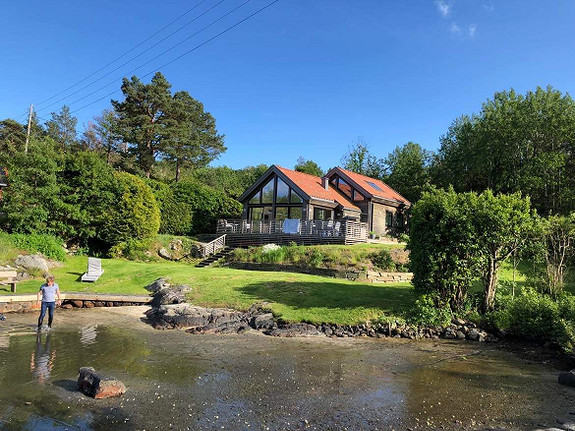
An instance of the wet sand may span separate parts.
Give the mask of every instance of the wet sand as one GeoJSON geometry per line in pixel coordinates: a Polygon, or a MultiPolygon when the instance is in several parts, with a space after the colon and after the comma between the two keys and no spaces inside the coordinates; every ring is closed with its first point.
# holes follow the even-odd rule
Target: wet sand
{"type": "Polygon", "coordinates": [[[74,310],[58,310],[52,332],[34,335],[36,314],[10,314],[0,326],[0,429],[72,429],[103,430],[202,429],[265,430],[316,429],[320,430],[493,429],[524,430],[556,426],[563,422],[575,422],[575,389],[557,385],[557,374],[563,366],[557,362],[528,358],[523,351],[512,352],[495,345],[471,342],[380,339],[335,339],[323,337],[289,339],[271,338],[255,332],[238,335],[192,335],[179,331],[157,331],[142,321],[144,306],[74,310]],[[120,378],[129,389],[124,396],[116,399],[93,400],[76,391],[77,372],[80,366],[92,366],[102,373],[120,378]]]}

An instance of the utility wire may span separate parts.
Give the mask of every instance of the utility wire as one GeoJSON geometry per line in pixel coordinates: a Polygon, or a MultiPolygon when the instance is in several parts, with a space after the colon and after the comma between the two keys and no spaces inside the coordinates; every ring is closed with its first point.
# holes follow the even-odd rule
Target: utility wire
{"type": "MultiPolygon", "coordinates": [[[[95,84],[133,61],[163,42],[212,10],[227,0],[220,0],[220,1],[192,20],[179,28],[143,51],[97,79],[75,91],[59,99],[38,110],[42,111],[67,99],[72,96],[81,92],[85,89],[95,84]]],[[[174,47],[179,45],[190,38],[190,37],[175,45],[174,47]]]]}
{"type": "MultiPolygon", "coordinates": [[[[146,77],[184,57],[184,56],[188,55],[219,37],[257,15],[273,5],[280,0],[274,0],[250,15],[234,24],[203,42],[197,45],[191,49],[176,57],[168,62],[148,73],[142,76],[142,78],[146,77]]],[[[82,106],[70,112],[74,113],[100,101],[114,94],[121,90],[114,90],[114,91],[100,98],[82,106]]]]}
{"type": "Polygon", "coordinates": [[[129,75],[149,64],[186,42],[198,34],[206,30],[220,21],[233,13],[252,0],[247,0],[242,3],[222,16],[212,22],[183,40],[135,68],[131,70],[119,78],[117,78],[105,85],[73,101],[69,104],[74,104],[91,96],[112,85],[116,84],[116,82],[124,76],[129,75]]]}
{"type": "MultiPolygon", "coordinates": [[[[208,0],[202,0],[197,4],[191,8],[159,30],[144,40],[133,47],[126,51],[115,59],[105,65],[96,71],[77,82],[71,86],[38,103],[37,106],[42,104],[48,101],[73,88],[92,77],[116,62],[128,54],[132,52],[162,32],[176,22],[183,18],[202,4],[208,0]]],[[[184,27],[180,27],[176,32],[182,29],[184,27]]]]}

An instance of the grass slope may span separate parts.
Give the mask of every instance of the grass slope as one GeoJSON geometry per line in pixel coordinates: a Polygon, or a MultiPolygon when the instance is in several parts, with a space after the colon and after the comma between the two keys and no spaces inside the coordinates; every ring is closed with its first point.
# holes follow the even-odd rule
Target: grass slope
{"type": "MultiPolygon", "coordinates": [[[[191,302],[202,306],[225,307],[246,310],[255,302],[267,301],[274,312],[289,321],[306,321],[317,323],[355,324],[374,319],[393,319],[401,316],[402,312],[412,306],[416,297],[409,283],[381,285],[359,283],[304,274],[293,274],[282,272],[243,271],[226,268],[197,268],[189,264],[173,262],[138,262],[116,259],[102,259],[102,265],[105,271],[97,283],[80,283],[80,277],[87,267],[87,257],[74,256],[68,258],[64,266],[52,270],[62,291],[134,294],[147,294],[144,286],[159,277],[167,277],[174,283],[184,283],[192,286],[191,302]]],[[[30,280],[18,284],[18,293],[36,292],[42,280],[30,280]]],[[[8,289],[0,288],[0,294],[9,294],[8,289]]]]}

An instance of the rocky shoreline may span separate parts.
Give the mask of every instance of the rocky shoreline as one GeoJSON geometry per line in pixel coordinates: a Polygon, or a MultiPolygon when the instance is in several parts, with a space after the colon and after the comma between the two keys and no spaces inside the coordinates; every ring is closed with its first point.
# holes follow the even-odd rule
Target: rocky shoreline
{"type": "Polygon", "coordinates": [[[498,338],[473,324],[459,319],[446,327],[418,327],[392,322],[352,325],[297,323],[289,323],[275,317],[265,303],[256,303],[245,312],[230,309],[198,307],[185,302],[186,294],[192,289],[186,285],[172,286],[163,279],[158,279],[146,288],[155,294],[151,303],[152,308],[145,313],[149,322],[155,329],[181,329],[191,333],[240,333],[250,330],[257,330],[269,336],[284,337],[326,336],[331,337],[355,337],[427,339],[449,339],[468,340],[480,342],[498,342],[498,338]]]}

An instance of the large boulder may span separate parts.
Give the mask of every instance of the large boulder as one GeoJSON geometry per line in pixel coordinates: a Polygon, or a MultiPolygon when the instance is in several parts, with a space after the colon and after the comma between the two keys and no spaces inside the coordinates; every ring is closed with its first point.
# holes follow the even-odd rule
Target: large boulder
{"type": "Polygon", "coordinates": [[[19,255],[14,262],[17,267],[22,268],[28,271],[39,271],[46,275],[49,271],[49,266],[48,262],[45,257],[39,254],[33,255],[19,255]]]}
{"type": "Polygon", "coordinates": [[[162,278],[157,279],[147,286],[144,288],[147,290],[154,293],[159,291],[160,289],[170,287],[170,285],[166,279],[162,278]]]}
{"type": "Polygon", "coordinates": [[[93,367],[82,367],[79,371],[78,385],[81,392],[88,396],[98,399],[120,396],[126,392],[126,387],[122,382],[112,377],[105,377],[97,373],[93,367]]]}
{"type": "Polygon", "coordinates": [[[228,309],[215,309],[199,307],[184,303],[179,304],[163,305],[151,308],[146,314],[152,325],[156,328],[175,328],[192,329],[196,332],[228,332],[242,329],[247,329],[248,325],[245,313],[228,309]]]}
{"type": "Polygon", "coordinates": [[[191,287],[187,285],[177,285],[162,288],[156,292],[151,302],[151,307],[158,307],[162,305],[177,304],[186,302],[186,294],[191,291],[191,287]]]}
{"type": "Polygon", "coordinates": [[[279,337],[302,337],[322,335],[322,334],[317,327],[311,324],[303,323],[295,323],[293,324],[288,324],[281,327],[276,328],[263,332],[269,335],[279,337]]]}

